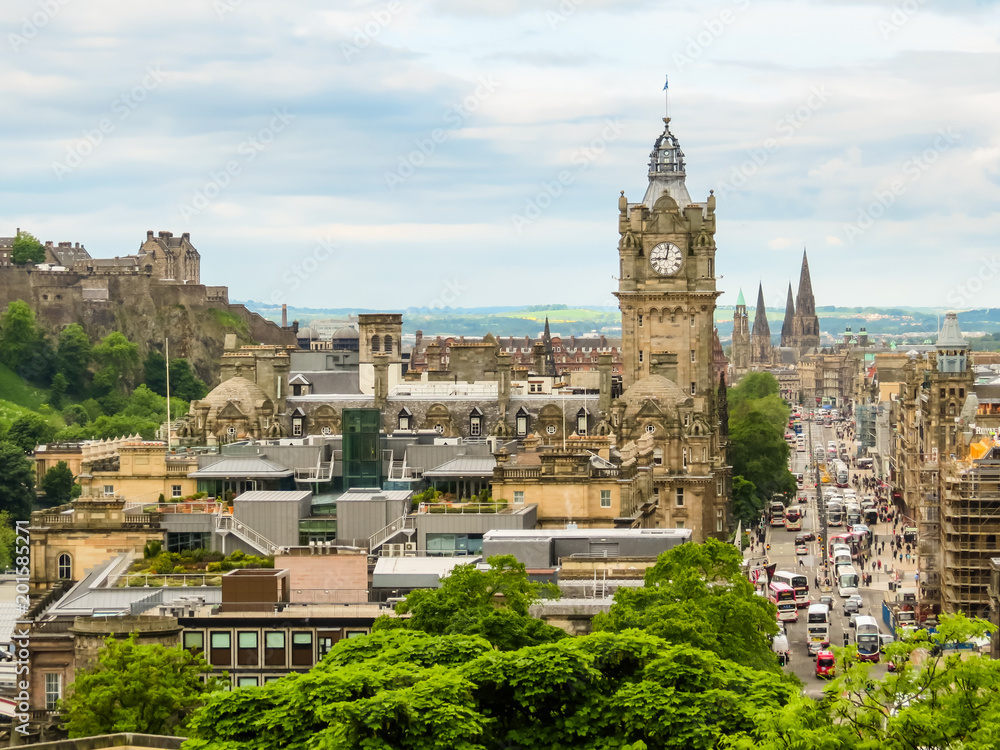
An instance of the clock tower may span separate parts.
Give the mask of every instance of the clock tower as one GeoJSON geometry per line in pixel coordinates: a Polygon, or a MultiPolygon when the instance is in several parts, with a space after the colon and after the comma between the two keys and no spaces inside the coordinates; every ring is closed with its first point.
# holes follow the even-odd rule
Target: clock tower
{"type": "Polygon", "coordinates": [[[670,118],[664,118],[665,128],[655,143],[650,158],[647,189],[641,204],[629,204],[623,193],[619,200],[620,268],[618,297],[622,316],[623,388],[653,373],[653,354],[670,353],[676,355],[675,383],[699,402],[709,399],[717,385],[712,376],[712,348],[716,300],[715,259],[715,197],[711,194],[704,203],[693,203],[686,188],[684,154],[669,127],[670,118]]]}

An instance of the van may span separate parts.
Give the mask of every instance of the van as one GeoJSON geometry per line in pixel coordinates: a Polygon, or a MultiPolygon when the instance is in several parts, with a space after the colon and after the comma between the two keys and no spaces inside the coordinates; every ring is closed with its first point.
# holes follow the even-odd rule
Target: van
{"type": "Polygon", "coordinates": [[[822,650],[817,653],[815,673],[818,678],[833,678],[835,674],[836,661],[833,652],[829,650],[822,650]]]}

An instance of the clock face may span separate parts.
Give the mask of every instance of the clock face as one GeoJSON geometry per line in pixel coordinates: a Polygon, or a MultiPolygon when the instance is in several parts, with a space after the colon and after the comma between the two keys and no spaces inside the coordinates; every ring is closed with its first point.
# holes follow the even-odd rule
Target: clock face
{"type": "Polygon", "coordinates": [[[649,254],[650,264],[653,270],[660,275],[670,276],[675,274],[680,270],[682,263],[682,252],[679,247],[669,242],[664,242],[655,246],[649,254]]]}

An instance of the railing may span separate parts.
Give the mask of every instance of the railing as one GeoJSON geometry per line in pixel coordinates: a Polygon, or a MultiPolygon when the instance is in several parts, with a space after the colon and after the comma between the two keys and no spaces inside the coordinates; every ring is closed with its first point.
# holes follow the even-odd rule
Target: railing
{"type": "Polygon", "coordinates": [[[320,462],[316,467],[302,468],[296,468],[294,471],[294,479],[298,482],[327,482],[332,480],[333,474],[333,462],[320,462]]]}
{"type": "Polygon", "coordinates": [[[186,462],[188,463],[166,463],[166,473],[169,475],[174,474],[178,474],[186,476],[189,473],[197,469],[197,463],[186,462]]]}
{"type": "Polygon", "coordinates": [[[372,551],[383,543],[387,539],[393,535],[407,529],[415,529],[414,521],[411,517],[404,515],[389,524],[382,529],[378,531],[369,538],[368,549],[372,551]]]}
{"type": "Polygon", "coordinates": [[[502,468],[499,477],[501,480],[516,479],[531,479],[540,477],[541,473],[541,466],[533,468],[526,468],[514,469],[502,468]]]}
{"type": "MultiPolygon", "coordinates": [[[[417,513],[444,514],[490,514],[509,513],[514,511],[507,502],[493,503],[467,502],[463,503],[433,503],[421,502],[418,507],[417,513]]],[[[524,506],[516,506],[520,509],[524,506]]]]}
{"type": "Polygon", "coordinates": [[[72,524],[74,519],[72,511],[71,512],[56,514],[48,513],[41,515],[41,523],[45,525],[51,525],[72,524]]]}
{"type": "Polygon", "coordinates": [[[421,479],[425,470],[421,467],[408,467],[400,462],[394,462],[390,465],[388,479],[389,480],[421,479]]]}
{"type": "Polygon", "coordinates": [[[229,532],[233,533],[266,554],[273,555],[278,548],[278,546],[249,527],[242,523],[237,521],[231,515],[220,515],[216,517],[216,531],[224,533],[229,532]]]}
{"type": "Polygon", "coordinates": [[[148,587],[221,586],[222,572],[212,573],[159,574],[153,573],[129,573],[125,572],[108,579],[108,587],[148,587]]]}
{"type": "Polygon", "coordinates": [[[125,514],[187,514],[191,513],[208,514],[219,514],[228,512],[228,506],[213,500],[209,501],[180,502],[172,503],[166,502],[162,503],[152,502],[127,502],[123,508],[125,514]]]}

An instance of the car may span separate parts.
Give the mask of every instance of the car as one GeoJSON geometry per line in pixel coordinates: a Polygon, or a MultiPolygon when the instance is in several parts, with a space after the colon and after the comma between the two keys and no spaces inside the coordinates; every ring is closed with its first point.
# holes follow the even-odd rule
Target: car
{"type": "Polygon", "coordinates": [[[819,599],[819,603],[826,604],[832,608],[834,601],[832,595],[822,595],[819,599]]]}
{"type": "Polygon", "coordinates": [[[795,551],[796,555],[809,555],[809,550],[806,544],[802,544],[795,547],[795,551]]]}
{"type": "Polygon", "coordinates": [[[817,653],[816,662],[815,673],[818,678],[831,678],[835,676],[836,660],[832,651],[828,650],[822,650],[817,653]]]}
{"type": "Polygon", "coordinates": [[[845,616],[859,613],[863,607],[863,600],[859,594],[852,595],[844,601],[844,612],[845,616]]]}
{"type": "Polygon", "coordinates": [[[804,532],[796,535],[795,538],[795,544],[798,545],[814,540],[815,536],[813,532],[804,532]]]}

